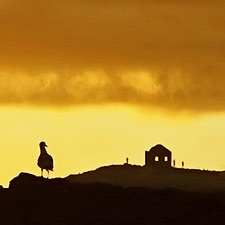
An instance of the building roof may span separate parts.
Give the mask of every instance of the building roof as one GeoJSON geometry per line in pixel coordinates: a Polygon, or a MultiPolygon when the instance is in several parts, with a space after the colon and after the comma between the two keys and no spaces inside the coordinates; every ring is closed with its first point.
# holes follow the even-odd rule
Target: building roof
{"type": "Polygon", "coordinates": [[[161,144],[157,144],[157,145],[151,148],[150,151],[151,152],[160,152],[171,153],[171,151],[166,148],[162,145],[161,144]]]}

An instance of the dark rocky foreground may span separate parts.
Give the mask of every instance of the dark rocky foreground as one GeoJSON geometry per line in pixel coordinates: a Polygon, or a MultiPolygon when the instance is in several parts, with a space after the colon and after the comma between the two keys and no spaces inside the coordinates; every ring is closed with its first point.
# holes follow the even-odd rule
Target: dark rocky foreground
{"type": "Polygon", "coordinates": [[[25,225],[69,225],[74,224],[81,225],[104,225],[111,224],[115,225],[126,224],[133,224],[137,225],[146,224],[153,225],[170,224],[189,225],[194,224],[198,225],[205,224],[225,224],[225,192],[211,192],[205,193],[189,192],[173,189],[155,190],[148,188],[124,188],[121,186],[99,183],[89,183],[84,184],[78,183],[70,183],[64,179],[46,179],[25,173],[21,173],[20,175],[12,180],[8,189],[0,189],[0,207],[1,217],[0,224],[25,225]]]}

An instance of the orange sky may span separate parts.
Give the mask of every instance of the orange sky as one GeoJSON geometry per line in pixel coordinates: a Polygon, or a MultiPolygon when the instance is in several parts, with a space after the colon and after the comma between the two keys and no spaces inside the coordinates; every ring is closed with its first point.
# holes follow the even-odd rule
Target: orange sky
{"type": "Polygon", "coordinates": [[[114,163],[122,163],[127,155],[131,157],[134,163],[143,164],[144,150],[159,142],[172,150],[178,160],[185,160],[190,167],[225,169],[225,164],[222,159],[225,155],[223,135],[224,126],[225,92],[224,86],[225,78],[225,3],[221,1],[202,1],[128,0],[98,1],[78,0],[53,1],[3,0],[0,3],[0,25],[1,29],[0,42],[0,110],[2,133],[1,158],[2,182],[5,186],[8,180],[23,170],[37,174],[39,170],[35,161],[39,153],[38,144],[42,139],[46,140],[50,152],[57,161],[54,176],[62,176],[95,168],[99,166],[114,163]],[[65,147],[66,155],[62,153],[65,147]]]}

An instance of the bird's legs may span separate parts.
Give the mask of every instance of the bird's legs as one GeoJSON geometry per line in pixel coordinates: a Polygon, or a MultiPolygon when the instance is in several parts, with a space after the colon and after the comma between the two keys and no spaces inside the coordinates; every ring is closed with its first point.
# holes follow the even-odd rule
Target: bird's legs
{"type": "Polygon", "coordinates": [[[49,170],[47,170],[48,175],[47,177],[49,180],[49,170]]]}
{"type": "Polygon", "coordinates": [[[41,169],[41,177],[43,177],[43,169],[41,169]]]}

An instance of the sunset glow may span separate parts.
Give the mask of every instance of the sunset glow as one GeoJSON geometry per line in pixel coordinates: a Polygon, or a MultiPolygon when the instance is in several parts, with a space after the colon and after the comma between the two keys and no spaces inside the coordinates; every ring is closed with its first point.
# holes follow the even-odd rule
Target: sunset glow
{"type": "Polygon", "coordinates": [[[40,140],[45,140],[48,145],[48,152],[54,156],[55,166],[52,176],[57,177],[63,177],[68,175],[95,169],[101,166],[115,164],[123,164],[128,156],[130,164],[144,165],[144,151],[149,149],[156,144],[162,143],[173,151],[173,159],[176,159],[177,166],[181,168],[181,162],[185,160],[185,166],[189,168],[198,168],[222,170],[225,168],[225,164],[223,159],[224,155],[225,142],[222,135],[225,131],[225,114],[211,114],[202,116],[183,113],[177,114],[147,108],[139,110],[132,106],[117,105],[97,106],[84,106],[68,109],[58,110],[54,109],[44,110],[45,109],[7,107],[1,109],[1,123],[2,135],[1,147],[2,156],[0,160],[1,169],[3,172],[1,178],[2,183],[7,186],[10,179],[22,171],[33,173],[39,175],[40,171],[36,164],[40,149],[38,145],[40,140]]]}
{"type": "Polygon", "coordinates": [[[118,0],[108,1],[99,0],[95,1],[82,0],[50,1],[7,0],[0,2],[0,24],[1,28],[0,43],[0,117],[1,131],[0,184],[7,186],[9,181],[23,171],[40,176],[40,168],[36,165],[39,152],[39,142],[43,140],[48,144],[48,152],[54,157],[54,172],[49,176],[62,177],[95,169],[101,166],[115,164],[124,164],[127,156],[131,164],[144,165],[144,152],[159,143],[171,150],[178,168],[184,160],[186,168],[195,168],[215,170],[225,170],[225,56],[225,2],[217,0],[212,2],[199,0],[193,1],[118,0]]]}

